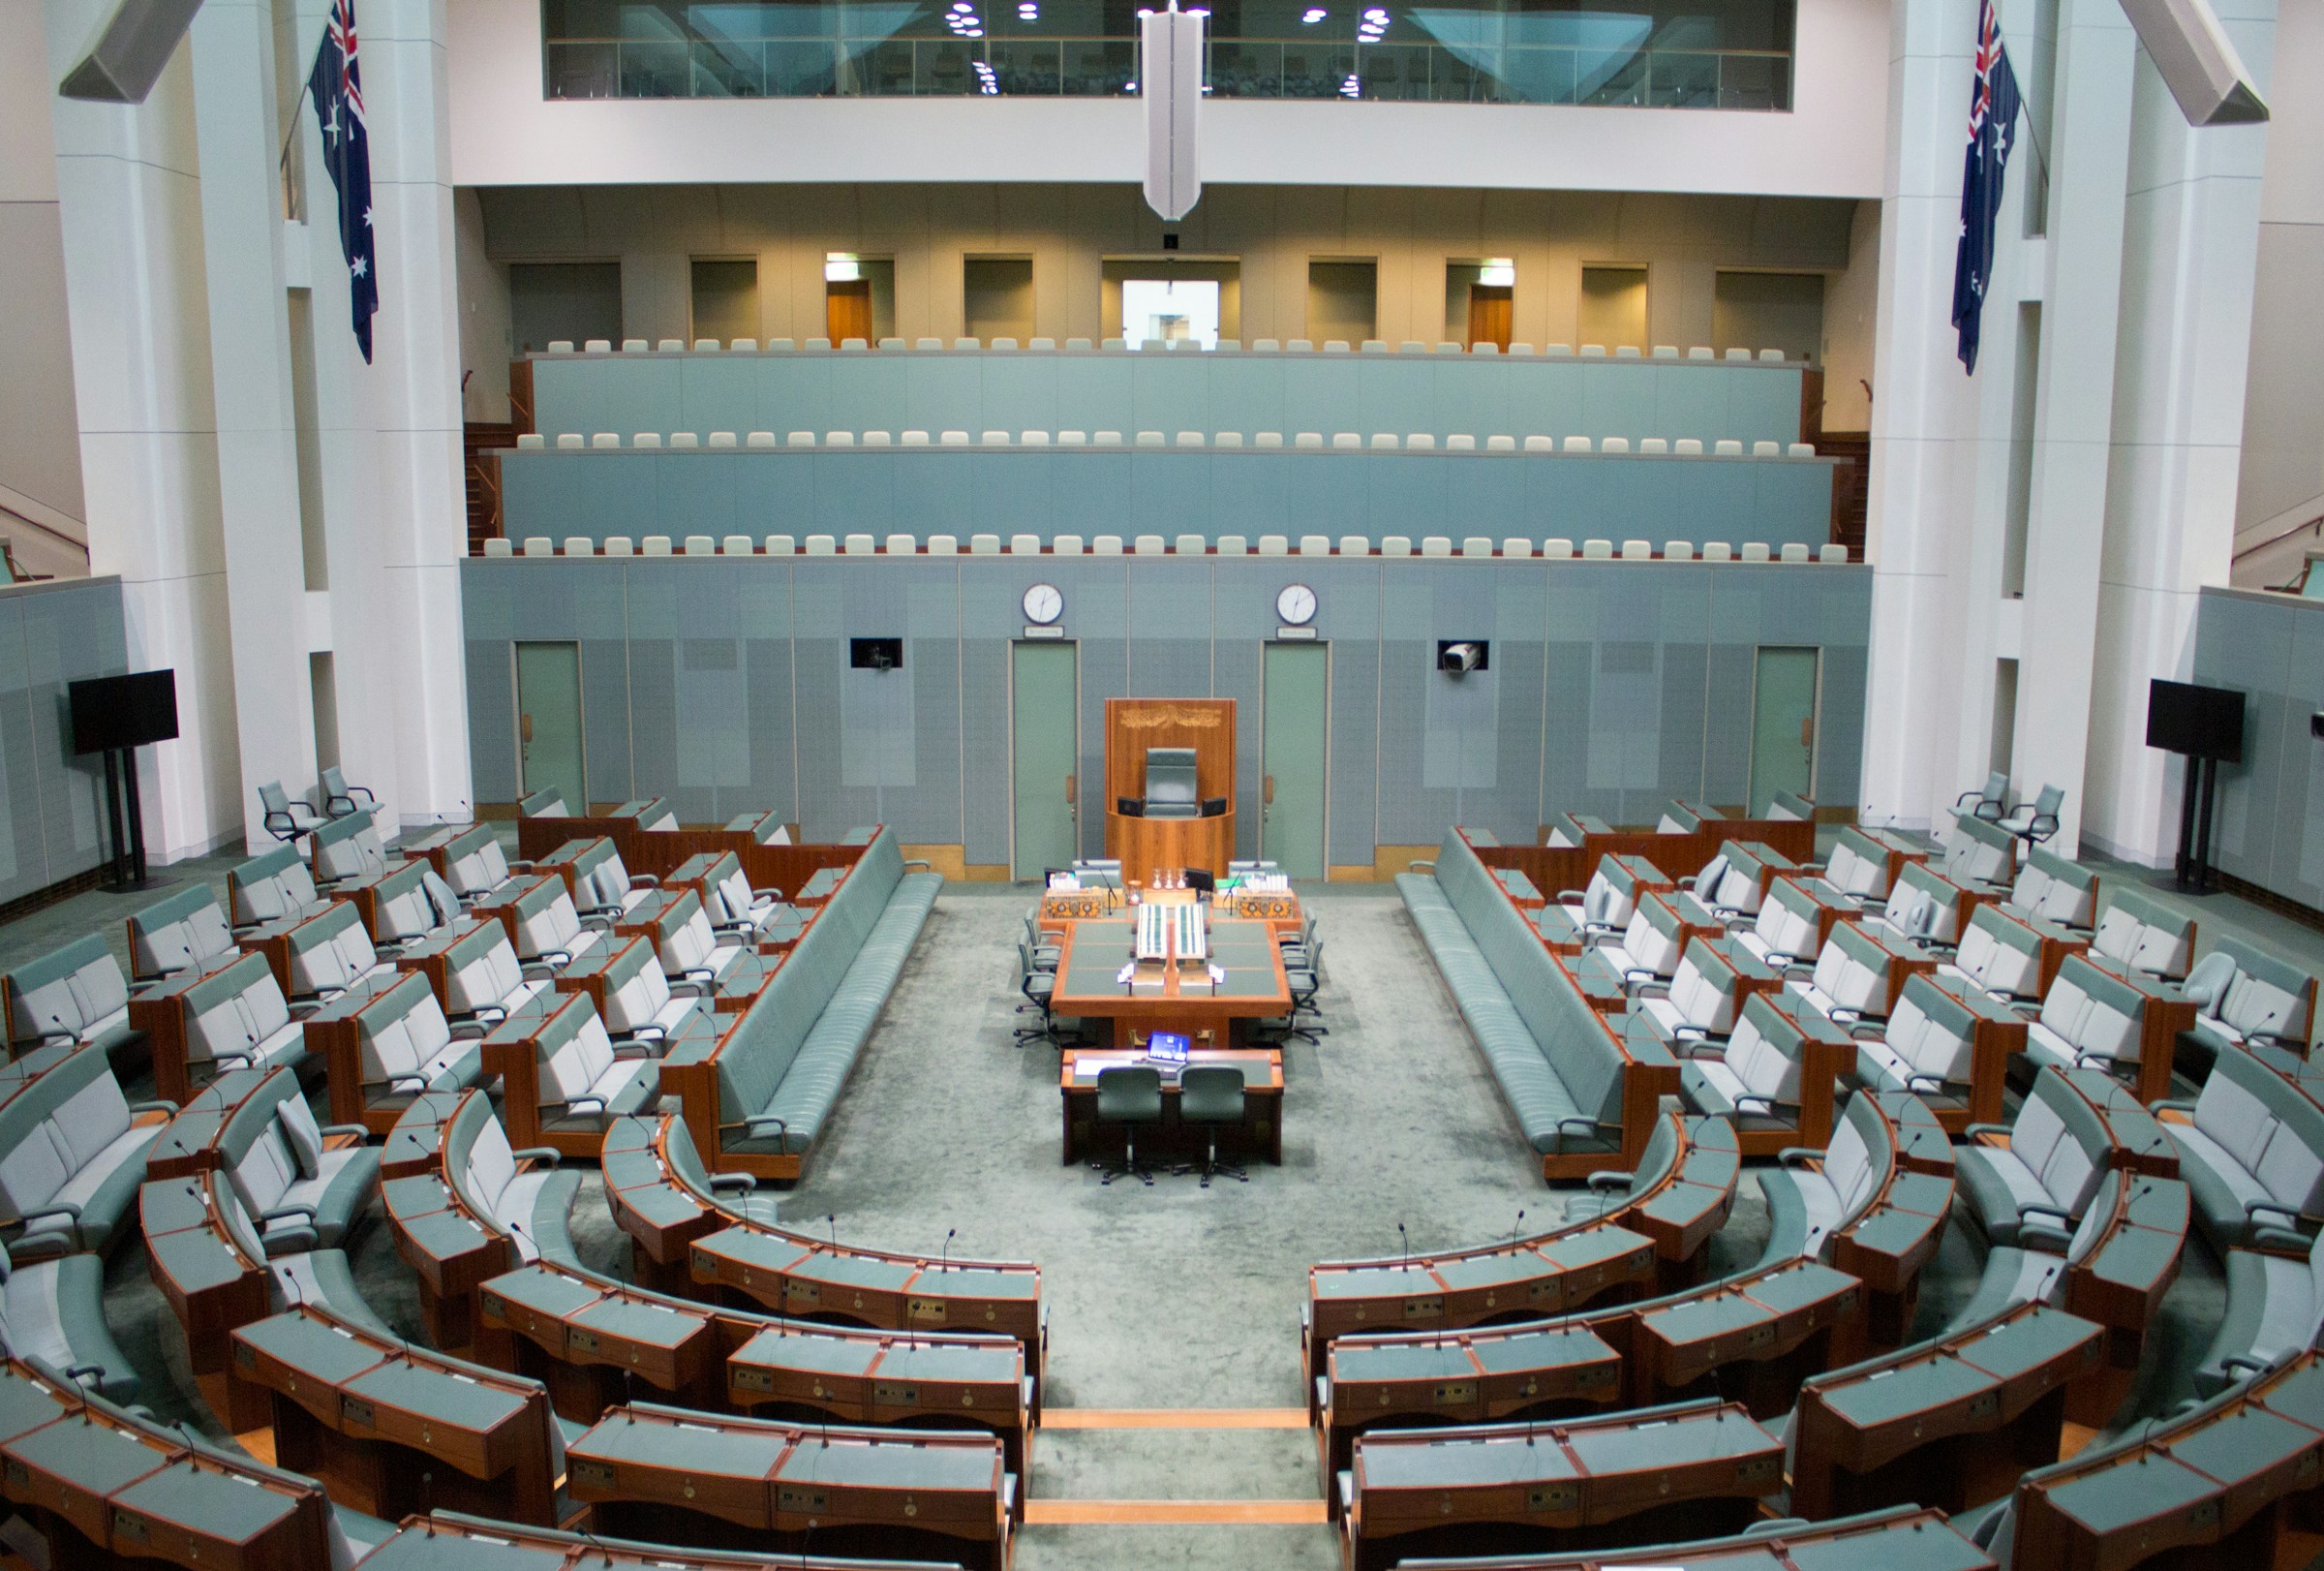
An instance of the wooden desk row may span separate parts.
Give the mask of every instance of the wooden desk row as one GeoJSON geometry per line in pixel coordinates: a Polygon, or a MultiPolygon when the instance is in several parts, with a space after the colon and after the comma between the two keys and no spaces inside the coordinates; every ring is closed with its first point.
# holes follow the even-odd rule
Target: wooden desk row
{"type": "Polygon", "coordinates": [[[1926,1131],[1935,1124],[1924,1108],[1909,1109],[1917,1097],[1894,1095],[1870,1098],[1881,1118],[1892,1158],[1872,1198],[1852,1222],[1834,1231],[1824,1243],[1828,1262],[1861,1280],[1866,1290],[1867,1335],[1872,1345],[1894,1346],[1906,1338],[1916,1309],[1920,1270],[1938,1249],[1954,1197],[1954,1179],[1949,1155],[1941,1162],[1931,1153],[1926,1131]],[[1907,1161],[1908,1146],[1918,1145],[1917,1161],[1907,1161]]]}
{"type": "Polygon", "coordinates": [[[2003,1494],[2023,1469],[2057,1462],[2067,1384],[2100,1366],[2105,1328],[2043,1304],[2022,1304],[1958,1333],[1811,1379],[1803,1385],[1790,1431],[1792,1511],[1813,1520],[1906,1502],[1957,1511],[2003,1494]]]}
{"type": "MultiPolygon", "coordinates": [[[[471,1571],[477,1566],[509,1567],[513,1571],[768,1571],[770,1560],[764,1553],[708,1550],[611,1537],[601,1533],[526,1527],[492,1519],[441,1510],[408,1518],[361,1562],[364,1571],[471,1571]]],[[[783,1571],[944,1571],[932,1562],[825,1553],[818,1547],[783,1561],[783,1571]]]]}
{"type": "MultiPolygon", "coordinates": [[[[1994,1560],[1952,1526],[1941,1511],[1907,1508],[1834,1521],[1776,1527],[1764,1523],[1746,1535],[1623,1549],[1595,1550],[1583,1555],[1533,1554],[1493,1561],[1496,1571],[1848,1571],[1876,1565],[1885,1571],[1994,1571],[1994,1560]]],[[[1476,1571],[1475,1563],[1422,1556],[1403,1558],[1400,1571],[1476,1571]]]]}
{"type": "Polygon", "coordinates": [[[1024,1345],[1028,1370],[1038,1377],[1045,1339],[1040,1304],[1040,1269],[1032,1264],[955,1260],[844,1246],[749,1218],[677,1178],[667,1155],[671,1141],[691,1141],[678,1115],[620,1120],[605,1136],[601,1156],[608,1203],[618,1224],[633,1238],[638,1279],[668,1291],[695,1294],[703,1287],[795,1318],[838,1322],[901,1332],[960,1330],[1011,1336],[1024,1345]]]}
{"type": "Polygon", "coordinates": [[[519,855],[529,861],[541,861],[571,841],[610,837],[630,873],[666,880],[692,857],[734,853],[752,887],[783,889],[795,902],[815,904],[826,897],[837,878],[828,877],[819,892],[814,886],[819,875],[840,875],[853,867],[879,826],[873,826],[861,840],[839,844],[766,844],[762,838],[772,828],[756,816],[745,816],[719,827],[691,826],[653,830],[644,826],[667,816],[667,808],[657,800],[624,805],[604,816],[526,816],[518,819],[519,855]]]}
{"type": "Polygon", "coordinates": [[[736,1418],[713,1419],[685,1411],[637,1402],[609,1412],[566,1449],[568,1492],[611,1530],[640,1537],[719,1547],[798,1549],[811,1542],[830,1552],[906,1553],[953,1561],[976,1571],[1006,1571],[1017,1480],[1005,1467],[998,1439],[970,1432],[901,1432],[794,1426],[736,1418]]]}
{"type": "Polygon", "coordinates": [[[541,1378],[564,1416],[589,1423],[641,1383],[686,1408],[740,1414],[755,1410],[873,1427],[965,1427],[991,1432],[1000,1439],[1010,1471],[1024,1477],[1036,1404],[1022,1347],[1014,1339],[967,1333],[898,1333],[796,1321],[690,1302],[616,1282],[567,1263],[542,1260],[486,1280],[479,1289],[477,1355],[483,1362],[541,1378]]]}
{"type": "Polygon", "coordinates": [[[2142,1563],[2266,1567],[2306,1561],[2312,1553],[2324,1464],[2324,1353],[2309,1349],[2189,1412],[2156,1421],[2112,1446],[2088,1449],[2071,1460],[2023,1476],[2012,1500],[2013,1566],[2023,1571],[2119,1571],[2142,1563]]]}
{"type": "Polygon", "coordinates": [[[1514,1545],[1545,1550],[1656,1541],[1740,1529],[1757,1516],[1757,1501],[1783,1487],[1784,1443],[1735,1403],[1703,1402],[1542,1425],[1502,1425],[1469,1429],[1391,1431],[1360,1437],[1342,1489],[1345,1496],[1341,1523],[1350,1571],[1379,1571],[1411,1556],[1503,1552],[1514,1545]]]}
{"type": "Polygon", "coordinates": [[[1318,1444],[1327,1485],[1346,1465],[1357,1438],[1391,1424],[1469,1424],[1543,1418],[1597,1407],[1636,1408],[1688,1395],[1723,1370],[1722,1389],[1740,1396],[1758,1417],[1789,1410],[1803,1375],[1848,1363],[1858,1356],[1862,1340],[1860,1285],[1854,1278],[1818,1262],[1797,1260],[1762,1267],[1689,1292],[1525,1323],[1432,1335],[1374,1335],[1339,1339],[1329,1349],[1318,1444]]]}
{"type": "Polygon", "coordinates": [[[304,1571],[330,1563],[330,1503],[320,1486],[223,1450],[190,1444],[183,1435],[49,1379],[27,1364],[0,1361],[0,1496],[14,1504],[46,1544],[48,1565],[71,1569],[99,1563],[167,1561],[196,1571],[304,1571]]]}
{"type": "Polygon", "coordinates": [[[319,1477],[340,1502],[388,1520],[442,1505],[542,1526],[556,1526],[556,1431],[546,1392],[540,1384],[382,1336],[307,1304],[233,1331],[228,1421],[239,1432],[271,1420],[278,1464],[319,1477]]]}
{"type": "Polygon", "coordinates": [[[1302,1323],[1303,1370],[1310,1379],[1324,1371],[1327,1351],[1335,1338],[1367,1332],[1448,1330],[1519,1317],[1532,1318],[1570,1311],[1611,1290],[1635,1291],[1655,1282],[1665,1266],[1683,1273],[1730,1212],[1740,1169],[1732,1127],[1727,1121],[1664,1112],[1658,1139],[1668,1141],[1671,1158],[1657,1173],[1639,1175],[1628,1194],[1601,1215],[1519,1241],[1402,1258],[1327,1262],[1311,1267],[1302,1323]]]}

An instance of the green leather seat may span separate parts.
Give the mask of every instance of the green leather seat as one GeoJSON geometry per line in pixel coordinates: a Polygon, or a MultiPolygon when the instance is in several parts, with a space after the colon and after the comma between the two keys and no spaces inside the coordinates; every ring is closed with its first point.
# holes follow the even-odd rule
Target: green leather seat
{"type": "MultiPolygon", "coordinates": [[[[1397,878],[1398,890],[1530,1144],[1539,1153],[1614,1152],[1620,1147],[1623,1055],[1582,998],[1559,975],[1553,959],[1461,836],[1452,835],[1441,849],[1432,874],[1409,873],[1397,878]]],[[[1633,1051],[1668,1060],[1660,1045],[1646,1041],[1633,1051]]]]}
{"type": "Polygon", "coordinates": [[[722,1120],[719,1149],[739,1153],[802,1154],[815,1143],[943,885],[939,874],[906,872],[893,831],[879,832],[719,1051],[717,1064],[722,1120]]]}

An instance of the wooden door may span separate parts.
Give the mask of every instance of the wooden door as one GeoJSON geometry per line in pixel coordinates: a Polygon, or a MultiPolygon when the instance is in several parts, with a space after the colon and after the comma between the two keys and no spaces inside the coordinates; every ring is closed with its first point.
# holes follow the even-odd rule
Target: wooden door
{"type": "Polygon", "coordinates": [[[851,338],[862,338],[869,346],[872,335],[871,286],[868,279],[827,282],[827,334],[835,347],[851,338]]]}
{"type": "Polygon", "coordinates": [[[1469,342],[1472,348],[1475,344],[1490,342],[1506,353],[1512,340],[1514,288],[1506,285],[1490,286],[1472,284],[1469,291],[1469,342]]]}

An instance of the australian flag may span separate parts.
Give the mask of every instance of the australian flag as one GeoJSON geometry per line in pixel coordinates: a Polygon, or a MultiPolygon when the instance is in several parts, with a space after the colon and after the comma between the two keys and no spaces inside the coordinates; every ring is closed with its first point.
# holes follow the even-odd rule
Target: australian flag
{"type": "Polygon", "coordinates": [[[1974,86],[1969,128],[1952,314],[1959,336],[1958,354],[1966,368],[1973,374],[1979,346],[1982,305],[1990,279],[1995,246],[1995,224],[2002,204],[2005,166],[2014,144],[2020,99],[2011,66],[2001,39],[1992,0],[1981,0],[1974,86]]]}
{"type": "Polygon", "coordinates": [[[309,86],[321,125],[325,165],[338,195],[338,222],[342,246],[351,276],[351,300],[353,330],[366,364],[372,360],[372,319],[380,305],[373,230],[371,171],[360,82],[352,0],[334,0],[326,30],[310,77],[309,86]]]}

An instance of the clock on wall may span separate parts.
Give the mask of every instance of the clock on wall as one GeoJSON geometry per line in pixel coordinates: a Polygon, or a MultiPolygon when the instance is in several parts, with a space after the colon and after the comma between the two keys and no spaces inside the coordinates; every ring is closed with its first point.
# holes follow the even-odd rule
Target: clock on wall
{"type": "Polygon", "coordinates": [[[1029,622],[1041,626],[1054,625],[1061,615],[1063,606],[1061,592],[1053,584],[1037,583],[1025,591],[1023,600],[1024,614],[1029,622]]]}
{"type": "Polygon", "coordinates": [[[1313,620],[1318,607],[1316,593],[1306,585],[1294,583],[1285,587],[1277,594],[1276,608],[1283,623],[1292,626],[1304,626],[1313,620]]]}

